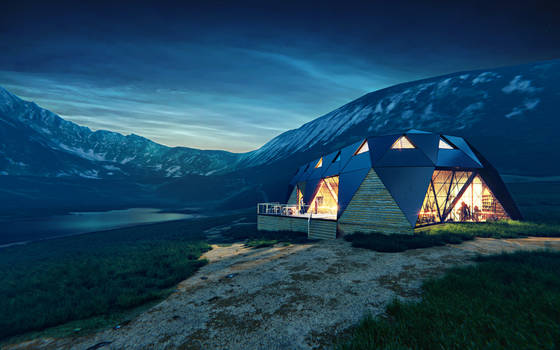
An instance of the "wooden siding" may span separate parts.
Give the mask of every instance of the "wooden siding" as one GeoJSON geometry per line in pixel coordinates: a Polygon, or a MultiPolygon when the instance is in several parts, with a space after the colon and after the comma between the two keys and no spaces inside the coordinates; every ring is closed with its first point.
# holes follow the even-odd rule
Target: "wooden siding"
{"type": "MultiPolygon", "coordinates": [[[[308,218],[298,218],[281,216],[263,215],[257,215],[257,226],[258,230],[277,231],[288,231],[308,233],[308,218]]],[[[313,239],[336,239],[337,226],[337,222],[333,220],[328,220],[312,219],[309,225],[309,233],[308,238],[313,239]]]]}
{"type": "Polygon", "coordinates": [[[338,229],[341,235],[359,232],[365,233],[376,232],[387,234],[413,234],[413,229],[403,213],[373,169],[371,169],[341,216],[338,221],[338,229]]]}
{"type": "Polygon", "coordinates": [[[307,238],[314,239],[336,239],[337,231],[337,222],[334,220],[322,220],[312,219],[310,223],[310,231],[307,238]]]}
{"type": "Polygon", "coordinates": [[[306,218],[300,218],[280,216],[266,215],[257,215],[257,230],[278,231],[286,231],[303,232],[307,234],[308,229],[307,220],[306,218]]]}

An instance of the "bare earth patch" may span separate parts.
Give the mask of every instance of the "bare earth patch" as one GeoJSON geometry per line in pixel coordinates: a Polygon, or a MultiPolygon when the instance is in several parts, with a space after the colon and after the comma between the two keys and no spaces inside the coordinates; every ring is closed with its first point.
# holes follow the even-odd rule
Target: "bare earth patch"
{"type": "Polygon", "coordinates": [[[179,284],[174,294],[118,330],[108,329],[87,337],[59,339],[40,339],[12,346],[7,349],[86,349],[107,341],[100,349],[313,349],[330,347],[335,336],[358,322],[366,313],[380,314],[394,297],[413,301],[420,297],[420,287],[424,279],[439,276],[447,267],[470,263],[470,259],[477,254],[485,254],[547,248],[560,250],[560,238],[527,238],[522,239],[478,239],[461,244],[406,251],[401,253],[380,253],[351,247],[348,242],[341,240],[256,249],[245,248],[241,243],[225,247],[215,246],[203,256],[211,262],[199,270],[195,275],[179,284]]]}

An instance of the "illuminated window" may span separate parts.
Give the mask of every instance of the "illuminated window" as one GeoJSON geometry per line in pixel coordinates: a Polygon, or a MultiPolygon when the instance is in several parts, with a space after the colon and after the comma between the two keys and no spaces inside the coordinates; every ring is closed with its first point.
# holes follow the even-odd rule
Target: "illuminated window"
{"type": "Polygon", "coordinates": [[[395,142],[391,147],[391,149],[414,149],[415,147],[406,136],[401,136],[400,138],[395,141],[395,142]]]}
{"type": "Polygon", "coordinates": [[[322,165],[323,158],[321,157],[315,167],[315,168],[319,168],[323,166],[322,165]]]}
{"type": "Polygon", "coordinates": [[[333,163],[336,162],[340,161],[340,156],[341,152],[339,151],[333,161],[333,163]]]}
{"type": "Polygon", "coordinates": [[[453,149],[455,148],[442,139],[440,139],[439,142],[439,149],[453,149]]]}
{"type": "Polygon", "coordinates": [[[307,212],[317,216],[332,219],[336,219],[338,208],[338,192],[339,176],[333,176],[322,179],[319,184],[315,195],[309,204],[309,207],[307,212]]]}
{"type": "Polygon", "coordinates": [[[478,222],[505,219],[509,218],[502,206],[479,175],[473,177],[473,173],[465,171],[435,170],[433,175],[417,220],[417,225],[422,225],[441,222],[478,222]]]}
{"type": "Polygon", "coordinates": [[[354,155],[356,155],[370,151],[368,145],[367,140],[364,140],[363,142],[357,150],[354,155]]]}

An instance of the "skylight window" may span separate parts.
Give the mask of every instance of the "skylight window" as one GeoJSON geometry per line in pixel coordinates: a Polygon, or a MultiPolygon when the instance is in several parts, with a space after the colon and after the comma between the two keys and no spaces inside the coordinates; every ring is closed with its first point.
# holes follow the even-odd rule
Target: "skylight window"
{"type": "Polygon", "coordinates": [[[367,141],[368,140],[364,140],[363,142],[357,150],[354,155],[356,155],[367,152],[369,151],[369,147],[367,141]]]}
{"type": "Polygon", "coordinates": [[[453,149],[455,148],[448,143],[442,139],[440,137],[439,144],[439,149],[453,149]]]}
{"type": "Polygon", "coordinates": [[[317,163],[315,167],[315,168],[319,168],[322,167],[323,158],[321,157],[317,163]]]}
{"type": "Polygon", "coordinates": [[[407,137],[403,135],[398,139],[395,142],[391,147],[391,149],[412,149],[416,148],[410,141],[407,137]]]}

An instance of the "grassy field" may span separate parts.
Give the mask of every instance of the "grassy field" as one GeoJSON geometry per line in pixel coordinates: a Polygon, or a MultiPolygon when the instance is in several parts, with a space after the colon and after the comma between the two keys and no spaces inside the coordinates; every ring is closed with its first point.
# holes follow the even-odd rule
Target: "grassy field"
{"type": "Polygon", "coordinates": [[[204,230],[247,217],[246,213],[238,215],[178,221],[120,229],[45,241],[2,249],[0,258],[0,339],[27,332],[40,330],[73,321],[72,329],[81,329],[81,333],[116,321],[130,310],[151,301],[158,300],[168,295],[176,284],[193,274],[205,261],[197,259],[211,247],[205,241],[204,230]]]}
{"type": "Polygon", "coordinates": [[[386,316],[365,318],[353,331],[349,339],[340,340],[338,350],[371,349],[557,349],[560,345],[560,253],[546,252],[524,253],[477,258],[479,263],[475,266],[451,269],[443,278],[426,282],[423,287],[422,301],[415,303],[403,303],[396,301],[388,306],[386,316]]]}

